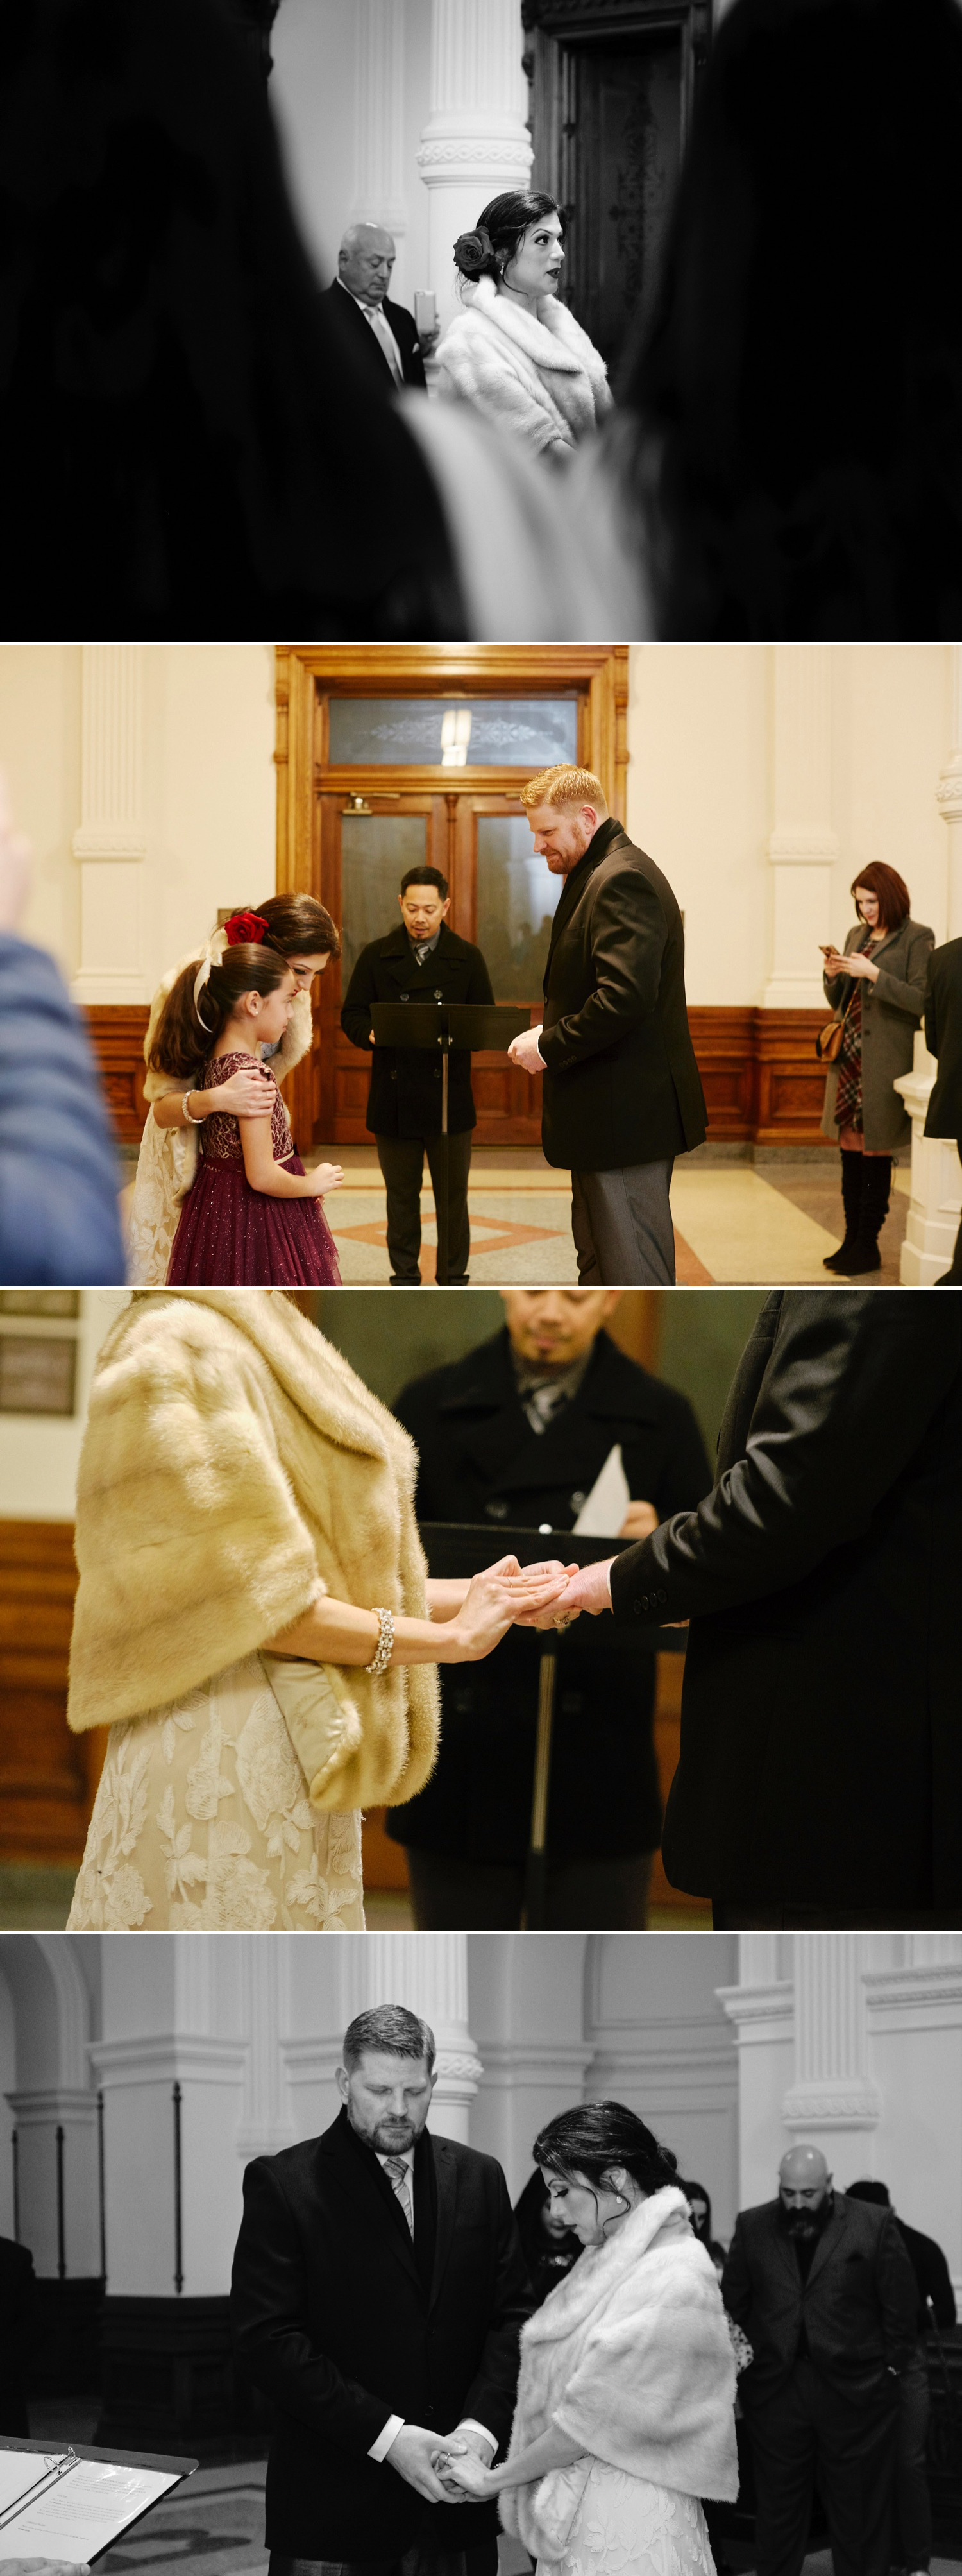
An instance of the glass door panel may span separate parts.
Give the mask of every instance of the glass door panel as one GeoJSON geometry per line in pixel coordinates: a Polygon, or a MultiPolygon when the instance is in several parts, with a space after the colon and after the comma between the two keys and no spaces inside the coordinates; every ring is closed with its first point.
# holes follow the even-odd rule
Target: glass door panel
{"type": "Polygon", "coordinates": [[[402,877],[411,867],[430,864],[427,846],[429,816],[423,812],[373,813],[369,815],[344,814],[341,819],[341,991],[345,994],[358,956],[367,943],[385,935],[399,923],[398,898],[402,877]]]}
{"type": "Polygon", "coordinates": [[[534,1003],[539,1000],[553,917],[563,880],[549,873],[544,859],[535,854],[526,816],[478,814],[476,824],[476,939],[486,958],[497,1001],[534,1003]]]}
{"type": "Polygon", "coordinates": [[[328,713],[330,766],[339,769],[351,765],[462,768],[529,768],[531,772],[558,762],[577,763],[579,703],[575,696],[552,699],[432,698],[330,698],[328,713]]]}

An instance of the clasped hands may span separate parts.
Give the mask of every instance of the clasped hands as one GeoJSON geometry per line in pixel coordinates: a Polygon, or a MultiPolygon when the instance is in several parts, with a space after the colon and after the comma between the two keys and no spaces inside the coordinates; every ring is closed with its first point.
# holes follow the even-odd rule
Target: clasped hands
{"type": "Polygon", "coordinates": [[[497,2491],[488,2466],[490,2445],[470,2428],[461,2428],[440,2440],[435,2431],[408,2423],[397,2434],[386,2455],[386,2462],[427,2500],[434,2503],[487,2499],[497,2491]]]}

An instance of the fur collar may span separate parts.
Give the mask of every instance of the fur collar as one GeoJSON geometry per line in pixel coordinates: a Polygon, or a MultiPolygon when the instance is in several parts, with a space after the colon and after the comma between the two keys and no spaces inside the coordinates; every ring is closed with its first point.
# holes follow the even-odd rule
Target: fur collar
{"type": "Polygon", "coordinates": [[[285,1291],[206,1287],[192,1289],[134,1290],[130,1306],[102,1347],[97,1366],[107,1365],[119,1351],[124,1324],[141,1321],[145,1307],[151,1316],[159,1315],[162,1306],[207,1308],[247,1340],[267,1362],[284,1393],[309,1423],[342,1449],[372,1456],[400,1467],[412,1492],[417,1469],[414,1442],[329,1341],[307,1322],[285,1291]]]}
{"type": "Polygon", "coordinates": [[[606,382],[606,369],[598,352],[568,309],[554,296],[539,298],[537,316],[499,292],[492,278],[483,277],[467,290],[464,300],[467,309],[477,313],[515,343],[540,370],[572,374],[586,373],[594,387],[606,382]]]}
{"type": "Polygon", "coordinates": [[[614,2291],[636,2268],[642,2257],[685,2241],[694,2242],[687,2202],[679,2188],[669,2185],[641,2202],[605,2243],[586,2250],[524,2327],[522,2340],[526,2348],[561,2341],[586,2324],[594,2312],[606,2306],[614,2291]]]}

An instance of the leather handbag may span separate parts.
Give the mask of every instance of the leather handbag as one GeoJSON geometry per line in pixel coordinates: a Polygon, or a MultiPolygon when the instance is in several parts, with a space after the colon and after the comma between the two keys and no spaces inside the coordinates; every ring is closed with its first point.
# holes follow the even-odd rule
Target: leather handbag
{"type": "Polygon", "coordinates": [[[820,1061],[827,1064],[834,1063],[840,1054],[843,1042],[845,1020],[852,1005],[857,987],[853,978],[852,990],[841,1019],[832,1018],[815,1037],[815,1052],[820,1061]]]}

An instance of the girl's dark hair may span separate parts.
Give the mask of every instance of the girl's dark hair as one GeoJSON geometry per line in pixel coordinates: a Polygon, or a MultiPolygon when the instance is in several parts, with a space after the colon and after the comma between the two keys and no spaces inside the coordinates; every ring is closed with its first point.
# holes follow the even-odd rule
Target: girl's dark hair
{"type": "Polygon", "coordinates": [[[265,997],[279,987],[289,970],[285,959],[266,945],[241,943],[227,949],[221,961],[213,966],[200,995],[200,1013],[194,1002],[194,986],[198,970],[197,962],[189,964],[178,976],[162,1007],[149,1059],[150,1070],[178,1077],[194,1075],[208,1058],[238,1002],[245,993],[253,990],[265,997]]]}
{"type": "Polygon", "coordinates": [[[484,207],[475,229],[460,236],[453,247],[455,264],[465,280],[473,282],[485,275],[499,281],[517,252],[524,234],[539,219],[552,213],[559,216],[563,240],[567,229],[567,214],[552,196],[539,191],[505,191],[484,207]]]}
{"type": "Polygon", "coordinates": [[[677,2159],[669,2150],[663,2148],[639,2116],[617,2101],[603,2100],[584,2104],[559,2114],[537,2135],[532,2152],[535,2164],[568,2179],[578,2173],[594,2188],[612,2166],[624,2166],[648,2195],[677,2182],[677,2159]]]}
{"type": "Polygon", "coordinates": [[[635,418],[617,422],[611,451],[639,505],[661,635],[690,638],[954,637],[962,620],[962,312],[958,291],[958,136],[962,110],[962,14],[955,0],[912,0],[910,40],[905,0],[739,0],[723,21],[701,84],[650,331],[630,357],[620,396],[635,418]]]}
{"type": "Polygon", "coordinates": [[[319,954],[339,955],[341,947],[339,932],[330,914],[322,904],[308,893],[287,893],[273,896],[255,907],[257,914],[268,923],[266,942],[283,956],[319,954]]]}
{"type": "Polygon", "coordinates": [[[897,930],[910,915],[910,895],[904,880],[898,872],[884,862],[873,862],[858,872],[852,884],[850,891],[854,899],[858,886],[877,896],[879,910],[879,925],[889,932],[897,930]]]}

